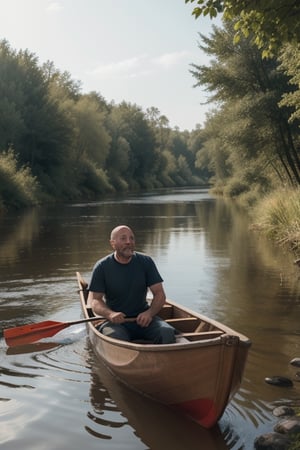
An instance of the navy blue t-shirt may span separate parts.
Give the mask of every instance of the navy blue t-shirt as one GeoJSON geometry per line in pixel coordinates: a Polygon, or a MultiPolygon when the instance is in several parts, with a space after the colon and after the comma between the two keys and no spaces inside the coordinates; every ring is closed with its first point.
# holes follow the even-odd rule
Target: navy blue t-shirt
{"type": "Polygon", "coordinates": [[[93,292],[100,292],[105,294],[105,300],[108,307],[115,311],[120,311],[129,316],[135,316],[149,307],[146,300],[147,288],[150,286],[163,281],[154,262],[150,256],[135,252],[129,263],[125,264],[121,264],[115,258],[113,253],[103,258],[96,263],[93,269],[91,280],[89,286],[89,290],[93,292]]]}

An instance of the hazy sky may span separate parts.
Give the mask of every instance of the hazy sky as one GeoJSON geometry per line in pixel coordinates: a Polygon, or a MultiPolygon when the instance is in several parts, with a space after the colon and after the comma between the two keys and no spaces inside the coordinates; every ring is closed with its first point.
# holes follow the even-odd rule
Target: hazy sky
{"type": "Polygon", "coordinates": [[[182,130],[194,128],[205,121],[205,113],[212,107],[200,104],[206,101],[207,94],[203,88],[193,88],[195,80],[189,71],[192,63],[209,65],[209,61],[198,45],[200,32],[209,37],[212,23],[219,25],[217,21],[212,22],[207,18],[194,19],[191,13],[193,5],[180,0],[0,0],[0,39],[6,39],[14,50],[27,49],[38,57],[40,65],[48,60],[52,61],[57,69],[70,72],[72,80],[80,80],[82,84],[82,93],[97,91],[109,102],[113,100],[118,103],[124,100],[139,105],[144,111],[149,107],[154,106],[169,119],[171,128],[177,126],[182,130]]]}

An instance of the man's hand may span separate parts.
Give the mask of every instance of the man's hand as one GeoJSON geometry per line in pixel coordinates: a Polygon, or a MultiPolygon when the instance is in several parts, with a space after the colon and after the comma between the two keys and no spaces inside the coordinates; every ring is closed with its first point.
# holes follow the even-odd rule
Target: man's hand
{"type": "Polygon", "coordinates": [[[111,322],[116,324],[120,324],[125,322],[125,317],[126,317],[124,313],[120,312],[116,312],[112,311],[107,317],[107,319],[111,322]]]}
{"type": "Polygon", "coordinates": [[[148,327],[152,320],[152,315],[150,311],[151,310],[146,310],[138,315],[136,321],[139,326],[144,327],[148,327]]]}

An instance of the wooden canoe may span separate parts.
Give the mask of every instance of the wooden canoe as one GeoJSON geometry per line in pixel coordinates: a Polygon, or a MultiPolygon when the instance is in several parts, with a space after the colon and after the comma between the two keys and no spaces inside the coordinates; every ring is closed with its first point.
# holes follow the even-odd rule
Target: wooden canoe
{"type": "MultiPolygon", "coordinates": [[[[215,321],[168,300],[159,315],[165,320],[173,325],[178,331],[176,343],[160,345],[142,342],[128,342],[110,338],[100,333],[96,328],[97,322],[88,322],[87,327],[91,343],[96,355],[100,357],[109,370],[130,388],[159,402],[191,418],[205,428],[211,428],[216,424],[222,415],[228,403],[240,387],[248,353],[251,343],[247,337],[215,321]]],[[[85,318],[94,317],[91,309],[87,307],[87,284],[78,271],[77,278],[82,310],[85,318]]]]}

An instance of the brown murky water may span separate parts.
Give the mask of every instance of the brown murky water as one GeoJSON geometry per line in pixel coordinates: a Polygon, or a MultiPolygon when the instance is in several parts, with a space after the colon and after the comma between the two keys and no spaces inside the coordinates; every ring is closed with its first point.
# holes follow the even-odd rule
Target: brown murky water
{"type": "Polygon", "coordinates": [[[295,381],[293,388],[281,388],[265,384],[264,377],[280,375],[294,379],[295,371],[288,362],[293,358],[300,357],[300,269],[293,264],[294,257],[250,230],[247,215],[223,200],[213,198],[204,190],[184,189],[118,198],[107,198],[100,202],[34,209],[23,214],[5,216],[0,221],[0,316],[2,329],[45,320],[75,320],[81,315],[75,275],[78,270],[88,279],[94,262],[109,251],[108,237],[111,229],[117,224],[126,223],[135,230],[138,250],[149,253],[155,260],[163,277],[168,297],[191,308],[225,323],[251,338],[253,343],[241,389],[229,405],[216,428],[208,431],[160,406],[129,391],[110,376],[100,362],[95,359],[83,326],[68,328],[47,341],[18,348],[7,348],[3,339],[0,340],[0,445],[3,449],[54,450],[75,449],[132,450],[169,448],[193,450],[252,449],[255,437],[272,429],[276,420],[272,414],[273,401],[300,398],[300,384],[295,381]]]}

